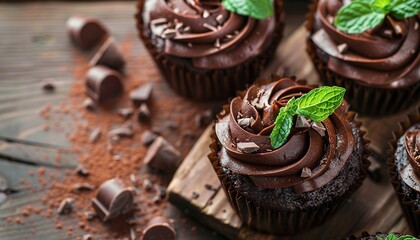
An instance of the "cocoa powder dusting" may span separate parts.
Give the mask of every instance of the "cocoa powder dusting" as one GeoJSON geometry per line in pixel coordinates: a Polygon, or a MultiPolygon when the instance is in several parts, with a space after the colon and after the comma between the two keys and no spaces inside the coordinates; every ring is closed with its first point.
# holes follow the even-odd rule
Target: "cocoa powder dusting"
{"type": "MultiPolygon", "coordinates": [[[[35,208],[27,208],[21,212],[23,216],[29,216],[31,212],[47,218],[58,217],[54,227],[65,231],[68,236],[75,239],[82,236],[73,234],[77,230],[96,236],[101,239],[129,237],[131,228],[136,230],[137,237],[141,237],[141,232],[152,217],[164,215],[167,205],[167,201],[161,193],[156,191],[162,188],[145,189],[141,183],[134,187],[133,178],[138,184],[149,180],[153,185],[165,187],[169,184],[170,176],[149,172],[143,164],[143,159],[148,148],[142,144],[142,133],[148,130],[161,129],[159,134],[172,144],[180,141],[184,133],[190,131],[196,116],[207,110],[220,108],[222,103],[199,103],[187,100],[176,95],[158,73],[157,69],[133,31],[120,45],[127,60],[124,76],[124,95],[111,106],[99,107],[93,111],[87,109],[83,104],[86,98],[85,89],[85,76],[88,69],[88,57],[75,49],[73,55],[75,64],[74,69],[73,83],[67,98],[56,106],[46,105],[40,114],[48,121],[49,131],[63,131],[72,144],[72,151],[78,154],[75,165],[81,164],[84,168],[89,170],[89,174],[77,174],[75,169],[66,171],[64,177],[57,175],[49,175],[45,168],[39,168],[36,176],[41,186],[49,186],[47,193],[39,200],[44,206],[35,208]],[[120,178],[128,186],[133,186],[136,190],[135,198],[136,206],[131,214],[105,224],[93,215],[86,215],[93,212],[92,201],[97,191],[97,187],[107,180],[116,177],[120,178]],[[131,116],[128,121],[132,120],[130,127],[134,135],[130,138],[122,138],[111,142],[108,134],[112,129],[123,126],[127,120],[118,115],[118,110],[122,108],[133,107],[129,95],[129,91],[148,83],[153,83],[152,97],[148,106],[151,118],[149,122],[140,123],[135,115],[131,116]],[[73,225],[66,225],[67,221],[60,221],[61,216],[57,216],[57,209],[65,197],[74,199],[73,211],[66,216],[74,219],[73,225]],[[74,191],[74,183],[87,183],[96,187],[93,191],[74,191]],[[104,135],[95,141],[89,140],[92,131],[99,128],[104,135]],[[165,127],[168,121],[177,123],[177,128],[165,127]],[[116,155],[121,156],[118,161],[114,160],[116,155]],[[53,119],[52,115],[60,117],[53,119]],[[158,195],[160,201],[156,201],[158,195]]],[[[182,139],[183,143],[177,149],[184,158],[206,126],[198,130],[194,129],[194,137],[182,139]]],[[[58,155],[54,157],[57,167],[61,166],[62,156],[58,155]]],[[[23,224],[23,220],[19,217],[7,221],[23,224]]],[[[29,185],[23,178],[20,183],[29,185]]]]}

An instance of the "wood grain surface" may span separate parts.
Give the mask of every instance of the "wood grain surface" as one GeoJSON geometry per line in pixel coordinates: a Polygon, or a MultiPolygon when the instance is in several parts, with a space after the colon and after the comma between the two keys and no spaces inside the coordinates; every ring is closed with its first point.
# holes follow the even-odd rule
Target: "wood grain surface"
{"type": "MultiPolygon", "coordinates": [[[[207,157],[210,152],[209,148],[212,126],[208,127],[186,158],[174,177],[168,189],[170,194],[170,201],[181,208],[187,210],[198,220],[210,226],[230,239],[317,239],[330,240],[339,239],[354,234],[359,234],[363,231],[374,233],[379,232],[392,232],[411,233],[403,216],[399,204],[386,172],[385,161],[387,157],[388,143],[393,129],[397,127],[396,123],[403,120],[407,113],[415,109],[411,109],[393,116],[383,117],[379,119],[364,117],[359,118],[363,121],[363,127],[367,132],[367,138],[372,141],[371,146],[373,151],[371,161],[381,164],[380,181],[374,181],[369,178],[365,180],[363,185],[337,213],[322,226],[296,236],[281,237],[259,234],[243,225],[241,221],[230,205],[217,177],[207,157]],[[213,190],[208,190],[205,185],[211,185],[213,190]],[[194,198],[198,194],[198,198],[194,198]]],[[[305,51],[306,32],[303,25],[291,35],[280,47],[277,52],[277,57],[265,74],[274,72],[279,74],[290,73],[300,79],[305,79],[312,84],[319,84],[319,79],[305,51]]]]}

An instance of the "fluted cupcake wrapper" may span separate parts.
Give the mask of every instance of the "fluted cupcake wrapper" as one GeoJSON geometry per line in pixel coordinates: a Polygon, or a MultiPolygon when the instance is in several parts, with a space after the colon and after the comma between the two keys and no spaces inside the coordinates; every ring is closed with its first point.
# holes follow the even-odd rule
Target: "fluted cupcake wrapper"
{"type": "Polygon", "coordinates": [[[353,79],[346,78],[339,75],[328,69],[327,63],[320,58],[316,52],[316,47],[310,38],[314,27],[314,15],[316,11],[318,0],[314,0],[310,6],[310,10],[307,16],[307,22],[306,27],[309,32],[307,43],[307,51],[316,69],[320,75],[320,78],[324,85],[339,86],[347,89],[345,97],[351,106],[353,110],[362,115],[374,116],[389,115],[406,109],[420,99],[420,78],[416,83],[409,86],[403,86],[390,89],[364,85],[353,79]]]}
{"type": "Polygon", "coordinates": [[[139,0],[137,5],[138,11],[136,15],[137,23],[137,27],[139,31],[139,35],[165,79],[174,90],[179,94],[186,97],[197,100],[222,100],[234,95],[236,91],[245,89],[248,85],[252,84],[273,57],[276,49],[282,39],[284,26],[284,21],[283,0],[275,0],[277,19],[275,31],[272,36],[272,41],[260,55],[254,57],[235,67],[220,69],[202,69],[194,68],[190,62],[184,59],[179,59],[160,53],[152,43],[149,37],[145,33],[145,28],[142,15],[144,4],[146,0],[139,0]]]}
{"type": "MultiPolygon", "coordinates": [[[[363,181],[367,175],[367,169],[369,165],[368,157],[369,155],[369,141],[364,138],[366,131],[359,130],[364,144],[363,165],[359,177],[344,195],[338,198],[333,202],[327,202],[315,208],[309,208],[304,210],[288,211],[282,211],[261,206],[257,203],[252,201],[234,187],[231,180],[223,170],[217,153],[221,150],[221,145],[214,130],[211,136],[212,142],[210,146],[211,152],[208,157],[232,206],[243,222],[244,224],[257,230],[263,232],[282,235],[288,235],[295,234],[313,227],[320,225],[330,218],[343,203],[361,186],[363,181]]],[[[222,113],[218,114],[218,118],[222,118],[229,113],[229,105],[224,105],[222,113]]],[[[355,120],[356,113],[352,112],[348,112],[349,119],[353,119],[359,129],[362,122],[355,120]]]]}
{"type": "Polygon", "coordinates": [[[403,191],[399,180],[397,168],[395,162],[395,153],[397,146],[398,139],[414,124],[420,123],[420,108],[418,108],[416,113],[408,115],[407,119],[399,124],[398,130],[393,132],[393,137],[389,144],[390,146],[389,150],[388,169],[390,177],[390,180],[395,190],[402,209],[405,216],[411,228],[417,236],[420,236],[420,209],[416,208],[414,201],[414,199],[410,199],[403,191]]]}

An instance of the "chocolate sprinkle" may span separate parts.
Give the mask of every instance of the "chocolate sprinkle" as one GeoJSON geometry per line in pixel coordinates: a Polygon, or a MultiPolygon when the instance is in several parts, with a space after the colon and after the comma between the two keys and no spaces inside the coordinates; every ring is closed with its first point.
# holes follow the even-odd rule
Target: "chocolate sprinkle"
{"type": "Polygon", "coordinates": [[[237,144],[237,149],[242,152],[245,153],[251,153],[255,152],[259,150],[259,146],[256,143],[252,142],[240,142],[238,143],[237,144]]]}

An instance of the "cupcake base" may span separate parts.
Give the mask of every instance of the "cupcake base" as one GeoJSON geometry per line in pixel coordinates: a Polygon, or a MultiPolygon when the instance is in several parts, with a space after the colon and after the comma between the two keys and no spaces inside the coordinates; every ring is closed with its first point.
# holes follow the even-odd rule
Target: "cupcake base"
{"type": "MultiPolygon", "coordinates": [[[[331,182],[325,186],[311,192],[305,193],[308,200],[307,202],[304,197],[300,196],[291,189],[260,189],[254,185],[248,177],[231,172],[220,164],[220,153],[222,146],[218,140],[214,131],[212,136],[211,152],[208,156],[211,163],[232,206],[245,224],[259,231],[273,234],[284,235],[288,235],[295,234],[308,229],[322,224],[333,215],[343,202],[347,200],[361,185],[366,176],[366,171],[369,164],[367,159],[368,153],[368,143],[364,139],[364,132],[358,130],[361,123],[355,120],[352,124],[353,133],[358,139],[357,147],[353,152],[350,160],[343,168],[338,176],[333,181],[338,180],[335,185],[331,182]],[[275,197],[286,193],[279,191],[286,191],[292,197],[280,202],[277,197],[275,197]],[[329,194],[338,186],[342,187],[343,192],[335,195],[329,194]],[[291,199],[295,199],[302,200],[290,204],[291,199]],[[319,201],[322,196],[323,201],[319,201]],[[351,179],[354,181],[347,181],[351,179]]],[[[226,106],[218,118],[222,118],[227,115],[230,107],[226,106]]],[[[354,112],[349,114],[354,116],[354,112]]]]}
{"type": "MultiPolygon", "coordinates": [[[[420,209],[419,204],[416,204],[416,200],[414,195],[407,190],[411,188],[404,183],[399,175],[397,164],[397,160],[396,154],[398,154],[398,158],[403,157],[401,152],[396,153],[399,140],[409,128],[416,124],[420,124],[420,109],[418,109],[417,114],[409,115],[408,120],[399,124],[399,129],[393,133],[394,137],[390,143],[390,147],[388,165],[388,170],[390,175],[390,179],[393,186],[396,192],[400,205],[407,220],[411,228],[414,232],[416,236],[420,236],[420,209]]],[[[420,199],[417,198],[417,201],[420,201],[420,199]]],[[[420,195],[418,192],[416,196],[420,195]]]]}
{"type": "Polygon", "coordinates": [[[282,0],[275,0],[276,18],[277,20],[275,30],[271,38],[273,40],[266,46],[266,50],[261,54],[235,67],[222,69],[198,69],[193,67],[190,61],[165,55],[160,52],[151,41],[149,36],[146,33],[142,15],[144,4],[146,0],[139,0],[137,5],[138,11],[136,18],[140,37],[159,68],[165,79],[176,92],[181,95],[192,99],[204,101],[209,100],[223,100],[236,94],[236,91],[245,89],[248,85],[252,84],[273,57],[276,49],[282,39],[284,26],[284,17],[283,4],[282,0]]]}

